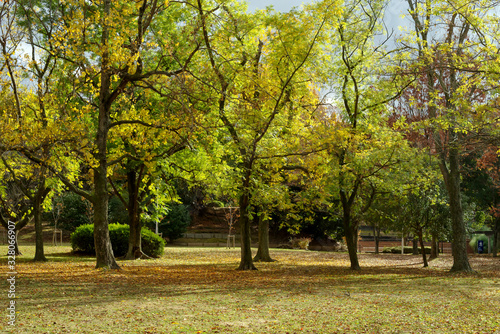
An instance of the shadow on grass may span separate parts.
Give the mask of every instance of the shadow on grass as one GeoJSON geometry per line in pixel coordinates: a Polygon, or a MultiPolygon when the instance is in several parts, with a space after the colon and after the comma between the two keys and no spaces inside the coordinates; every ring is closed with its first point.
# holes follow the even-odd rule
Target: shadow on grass
{"type": "MultiPolygon", "coordinates": [[[[45,254],[46,259],[47,257],[47,262],[69,262],[71,263],[76,261],[87,262],[95,262],[95,257],[87,255],[79,254],[75,254],[70,252],[68,253],[53,253],[45,254]]],[[[34,262],[33,259],[34,256],[30,256],[32,255],[23,253],[22,255],[16,256],[16,264],[18,264],[34,262]]],[[[6,262],[8,259],[8,255],[2,255],[0,258],[0,263],[6,262]]]]}

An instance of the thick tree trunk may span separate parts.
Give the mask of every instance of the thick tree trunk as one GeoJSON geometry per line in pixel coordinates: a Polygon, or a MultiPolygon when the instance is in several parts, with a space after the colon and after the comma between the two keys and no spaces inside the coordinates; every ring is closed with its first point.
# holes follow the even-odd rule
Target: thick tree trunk
{"type": "Polygon", "coordinates": [[[423,259],[423,267],[428,267],[428,263],[426,254],[425,249],[425,247],[423,239],[423,230],[422,226],[419,226],[418,231],[418,238],[420,245],[422,255],[423,259]]]}
{"type": "Polygon", "coordinates": [[[47,261],[47,259],[44,254],[43,228],[42,223],[41,217],[42,203],[45,197],[44,193],[46,192],[45,183],[42,179],[41,182],[38,186],[38,188],[33,198],[34,199],[33,208],[34,219],[35,229],[35,255],[33,260],[42,262],[47,261]]]}
{"type": "Polygon", "coordinates": [[[417,236],[414,236],[412,240],[412,255],[419,255],[418,244],[418,240],[417,236]]]}
{"type": "MultiPolygon", "coordinates": [[[[359,263],[357,253],[358,224],[351,216],[357,193],[357,191],[361,183],[361,180],[356,180],[353,187],[350,196],[344,189],[346,188],[344,176],[341,172],[338,179],[340,189],[339,194],[342,206],[343,214],[343,223],[346,241],[347,246],[352,270],[361,270],[359,263]]],[[[341,154],[339,161],[339,165],[341,168],[344,164],[344,158],[348,151],[344,149],[344,150],[341,154]]]]}
{"type": "Polygon", "coordinates": [[[357,250],[358,228],[357,224],[351,217],[351,207],[348,205],[344,206],[343,221],[345,233],[346,242],[351,265],[350,268],[353,270],[360,270],[360,267],[357,254],[357,250]]]}
{"type": "Polygon", "coordinates": [[[357,247],[358,229],[356,225],[352,222],[348,221],[344,221],[345,234],[351,266],[349,267],[353,270],[361,270],[357,254],[357,247]]]}
{"type": "Polygon", "coordinates": [[[139,219],[136,218],[132,219],[132,216],[129,215],[130,227],[130,233],[129,237],[128,250],[125,259],[128,260],[132,260],[137,259],[143,257],[141,242],[141,231],[142,227],[139,219]]]}
{"type": "MultiPolygon", "coordinates": [[[[357,190],[357,186],[355,186],[353,192],[349,198],[347,197],[346,193],[341,190],[340,193],[343,211],[343,222],[344,228],[347,247],[351,265],[350,268],[353,270],[360,270],[360,267],[357,254],[358,225],[356,221],[351,217],[352,207],[357,190]]],[[[339,181],[341,186],[342,188],[342,181],[339,181]]]]}
{"type": "Polygon", "coordinates": [[[258,228],[259,244],[257,252],[253,260],[255,262],[274,262],[275,260],[270,257],[269,246],[269,223],[268,219],[265,219],[264,214],[262,214],[256,217],[258,221],[258,228]]]}
{"type": "Polygon", "coordinates": [[[96,254],[96,268],[101,268],[118,269],[120,268],[116,262],[113,252],[109,235],[108,218],[108,199],[106,175],[106,168],[101,165],[95,170],[94,177],[95,194],[93,203],[94,207],[94,239],[96,254]]]}
{"type": "MultiPolygon", "coordinates": [[[[459,153],[457,148],[453,147],[449,149],[449,162],[450,170],[444,177],[446,186],[448,193],[452,226],[453,245],[452,250],[452,254],[454,262],[451,271],[454,272],[473,272],[468,260],[466,240],[466,231],[465,224],[463,220],[463,214],[461,202],[460,183],[459,158],[459,153]]],[[[443,166],[440,167],[443,171],[443,166]]]]}
{"type": "Polygon", "coordinates": [[[375,254],[379,254],[380,235],[381,232],[379,227],[374,227],[374,231],[375,247],[375,254]]]}
{"type": "Polygon", "coordinates": [[[251,224],[248,215],[250,196],[244,191],[240,198],[240,214],[239,221],[241,229],[240,233],[241,235],[241,261],[238,270],[257,270],[253,263],[251,247],[251,224]]]}
{"type": "Polygon", "coordinates": [[[127,173],[128,191],[129,196],[128,203],[128,213],[130,229],[128,249],[125,259],[130,260],[141,258],[143,255],[141,244],[141,223],[139,215],[139,205],[138,201],[139,193],[138,181],[136,181],[136,171],[130,171],[127,173]]]}

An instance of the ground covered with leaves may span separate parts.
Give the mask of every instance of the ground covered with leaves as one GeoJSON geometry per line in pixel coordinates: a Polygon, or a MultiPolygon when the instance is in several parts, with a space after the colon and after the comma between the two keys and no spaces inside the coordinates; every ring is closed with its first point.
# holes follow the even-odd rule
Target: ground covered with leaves
{"type": "MultiPolygon", "coordinates": [[[[25,255],[17,258],[16,305],[17,317],[14,333],[429,333],[500,333],[500,260],[489,257],[472,257],[471,262],[477,274],[459,275],[447,273],[453,261],[448,255],[430,262],[430,267],[423,269],[420,256],[385,254],[360,254],[361,272],[351,272],[347,254],[290,250],[272,250],[272,255],[278,262],[257,264],[258,271],[244,272],[235,270],[239,261],[239,250],[215,248],[167,248],[163,258],[154,260],[119,261],[122,271],[94,270],[94,258],[71,256],[69,246],[45,247],[49,263],[33,263],[34,246],[20,246],[25,255]]],[[[3,310],[8,304],[6,280],[1,283],[3,310]]],[[[0,332],[12,330],[7,324],[6,317],[2,317],[0,332]]],[[[0,246],[0,254],[6,254],[7,246],[0,246]]],[[[2,267],[6,269],[6,257],[2,256],[2,267]]]]}

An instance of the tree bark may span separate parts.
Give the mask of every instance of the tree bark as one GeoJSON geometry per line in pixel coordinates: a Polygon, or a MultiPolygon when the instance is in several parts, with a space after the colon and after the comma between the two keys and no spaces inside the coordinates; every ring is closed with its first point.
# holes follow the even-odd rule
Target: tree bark
{"type": "Polygon", "coordinates": [[[425,247],[423,239],[423,229],[421,225],[420,225],[417,230],[418,234],[418,238],[420,245],[422,255],[423,259],[423,267],[428,267],[428,263],[426,254],[425,249],[425,247]]]}
{"type": "Polygon", "coordinates": [[[347,205],[344,208],[343,221],[345,233],[347,247],[351,265],[350,268],[353,270],[361,270],[359,263],[357,253],[357,248],[358,228],[357,224],[351,217],[351,206],[347,205]]]}
{"type": "MultiPolygon", "coordinates": [[[[448,193],[452,226],[452,233],[453,241],[452,254],[454,262],[450,272],[471,272],[473,271],[469,263],[467,252],[466,237],[466,231],[465,224],[463,220],[463,214],[461,202],[460,183],[459,158],[459,153],[457,147],[451,147],[449,150],[449,162],[450,168],[449,173],[446,173],[444,178],[448,193]]],[[[450,140],[456,136],[453,134],[450,140]]],[[[445,166],[441,166],[441,169],[445,168],[445,166]]]]}
{"type": "Polygon", "coordinates": [[[139,182],[136,177],[136,171],[130,171],[127,173],[128,191],[128,210],[129,224],[130,228],[128,250],[125,259],[129,260],[133,260],[142,257],[143,254],[141,244],[141,228],[142,228],[139,215],[139,207],[138,203],[139,191],[139,182]]]}
{"type": "Polygon", "coordinates": [[[379,254],[380,235],[380,227],[375,227],[374,225],[374,230],[375,248],[375,254],[379,254]]]}
{"type": "Polygon", "coordinates": [[[418,241],[419,241],[417,237],[418,236],[414,236],[412,240],[412,250],[413,254],[411,255],[419,255],[418,245],[418,241]]]}
{"type": "Polygon", "coordinates": [[[351,219],[344,221],[344,224],[346,239],[351,266],[349,267],[353,270],[361,270],[359,263],[357,253],[357,245],[358,229],[357,225],[349,221],[351,219]]]}
{"type": "Polygon", "coordinates": [[[439,243],[435,234],[436,233],[432,233],[431,249],[431,253],[429,259],[430,260],[432,260],[438,258],[439,254],[439,243]]]}
{"type": "Polygon", "coordinates": [[[269,220],[265,218],[263,213],[256,217],[258,221],[258,229],[259,243],[257,253],[252,261],[256,262],[274,262],[275,260],[271,258],[269,250],[269,220]]]}
{"type": "Polygon", "coordinates": [[[353,270],[361,270],[359,263],[357,253],[358,225],[358,224],[351,216],[352,209],[354,201],[358,187],[358,183],[353,187],[353,191],[349,197],[347,195],[342,189],[344,185],[343,184],[343,178],[342,175],[339,179],[340,189],[340,195],[343,211],[343,222],[344,228],[347,247],[351,265],[350,268],[353,270]]]}
{"type": "Polygon", "coordinates": [[[18,235],[18,232],[20,232],[16,230],[16,238],[14,246],[15,255],[17,256],[21,256],[22,254],[19,249],[18,238],[17,239],[18,235]]]}
{"type": "Polygon", "coordinates": [[[41,218],[42,204],[45,198],[47,190],[45,186],[45,181],[43,177],[42,177],[39,185],[38,183],[38,188],[33,198],[34,200],[33,207],[35,230],[35,240],[36,238],[35,247],[35,255],[33,260],[43,262],[48,261],[44,254],[43,228],[41,218]]]}
{"type": "Polygon", "coordinates": [[[250,220],[248,216],[250,196],[247,192],[248,188],[244,188],[243,193],[240,197],[240,214],[239,221],[241,229],[240,233],[241,235],[241,261],[238,270],[257,270],[253,263],[251,247],[251,227],[250,220]]]}
{"type": "MultiPolygon", "coordinates": [[[[16,236],[14,244],[14,252],[15,256],[21,256],[22,254],[19,249],[18,238],[19,230],[17,224],[15,226],[15,232],[16,236]]],[[[9,255],[8,253],[7,255],[9,255]]]]}
{"type": "MultiPolygon", "coordinates": [[[[20,229],[21,230],[31,222],[31,220],[26,217],[14,225],[15,229],[16,237],[14,245],[15,256],[22,255],[22,254],[19,249],[18,241],[17,237],[19,233],[20,229]]],[[[5,228],[8,236],[8,220],[4,219],[4,217],[0,215],[0,221],[1,225],[5,228]]]]}
{"type": "Polygon", "coordinates": [[[495,218],[495,223],[493,227],[493,233],[494,231],[493,238],[493,242],[492,249],[493,257],[497,257],[498,255],[498,244],[500,236],[500,218],[498,217],[495,218]]]}
{"type": "Polygon", "coordinates": [[[95,192],[93,204],[94,206],[94,239],[96,254],[96,268],[101,268],[118,269],[120,268],[116,262],[113,252],[109,235],[108,216],[108,199],[106,175],[106,168],[101,165],[94,171],[94,182],[95,192]]]}

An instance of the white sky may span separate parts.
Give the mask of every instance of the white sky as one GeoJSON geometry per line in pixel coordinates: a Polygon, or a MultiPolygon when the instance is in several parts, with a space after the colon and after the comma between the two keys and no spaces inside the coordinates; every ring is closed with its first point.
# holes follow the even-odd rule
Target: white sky
{"type": "Polygon", "coordinates": [[[273,5],[276,10],[283,11],[287,11],[294,7],[300,6],[304,1],[305,0],[247,0],[248,5],[248,9],[251,11],[258,9],[263,9],[270,5],[273,5]]]}

